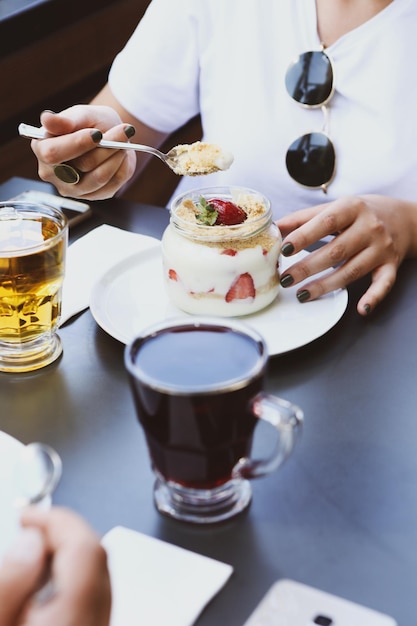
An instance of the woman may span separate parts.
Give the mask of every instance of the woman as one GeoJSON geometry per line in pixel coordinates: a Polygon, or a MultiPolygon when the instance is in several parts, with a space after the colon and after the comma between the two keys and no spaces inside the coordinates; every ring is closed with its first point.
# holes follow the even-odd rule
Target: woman
{"type": "Polygon", "coordinates": [[[284,288],[311,277],[296,294],[302,303],[371,273],[371,283],[356,305],[359,313],[366,316],[390,291],[403,258],[417,255],[417,153],[412,142],[417,135],[417,118],[414,109],[417,93],[412,64],[417,52],[417,9],[414,0],[268,0],[229,0],[226,4],[208,0],[153,0],[130,41],[114,61],[107,84],[89,106],[75,106],[57,115],[44,111],[40,121],[52,137],[31,143],[39,162],[39,177],[54,184],[61,194],[90,199],[110,197],[122,188],[143,165],[145,159],[130,151],[112,151],[95,148],[100,139],[126,140],[135,134],[135,142],[156,146],[198,112],[201,116],[205,140],[225,146],[236,157],[231,169],[201,178],[182,178],[178,189],[219,184],[236,184],[256,188],[270,198],[284,238],[283,254],[289,256],[327,236],[327,245],[290,267],[281,279],[284,288]],[[82,178],[73,186],[59,180],[54,166],[66,162],[78,170],[82,178]],[[337,267],[325,276],[314,280],[315,274],[330,267],[337,267]],[[315,63],[326,68],[318,77],[315,63]]]}

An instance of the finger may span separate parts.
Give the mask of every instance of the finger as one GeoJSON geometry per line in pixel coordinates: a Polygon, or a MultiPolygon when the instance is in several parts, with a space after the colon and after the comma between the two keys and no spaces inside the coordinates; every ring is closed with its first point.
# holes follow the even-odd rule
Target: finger
{"type": "Polygon", "coordinates": [[[396,268],[394,264],[388,264],[378,267],[372,274],[372,281],[370,286],[357,303],[357,310],[360,315],[369,315],[376,307],[390,292],[396,280],[396,268]]]}
{"type": "MultiPolygon", "coordinates": [[[[127,150],[119,150],[99,149],[96,144],[102,137],[101,131],[84,129],[70,134],[37,142],[43,144],[34,148],[39,160],[39,174],[42,179],[53,184],[63,196],[75,196],[86,199],[101,199],[111,197],[125,183],[131,178],[136,169],[136,154],[132,152],[127,156],[127,150]],[[53,165],[59,163],[66,163],[76,168],[81,175],[81,182],[77,184],[77,188],[57,178],[53,165]],[[89,139],[90,134],[93,142],[89,139]]],[[[128,124],[120,124],[109,131],[105,137],[125,142],[133,136],[135,132],[134,127],[128,124]]]]}
{"type": "Polygon", "coordinates": [[[84,129],[75,132],[62,135],[58,137],[49,137],[44,139],[32,141],[32,148],[40,163],[40,166],[47,171],[50,166],[69,161],[76,158],[85,153],[95,149],[103,134],[97,129],[84,129]]]}
{"type": "Polygon", "coordinates": [[[49,511],[33,510],[27,511],[22,517],[22,524],[35,526],[42,530],[46,538],[46,542],[52,556],[52,579],[56,592],[44,605],[31,607],[30,623],[42,625],[46,623],[58,623],[62,626],[76,623],[74,613],[79,615],[79,621],[99,626],[109,623],[111,592],[106,553],[100,543],[97,535],[85,521],[77,515],[63,508],[54,508],[49,511]]]}
{"type": "Polygon", "coordinates": [[[104,132],[116,125],[122,123],[119,116],[111,107],[102,106],[74,105],[58,113],[47,111],[42,112],[40,119],[43,126],[53,135],[59,135],[73,132],[77,130],[92,128],[97,128],[104,132]]]}
{"type": "Polygon", "coordinates": [[[323,209],[323,205],[320,205],[316,207],[311,207],[304,209],[299,210],[293,213],[291,213],[279,219],[276,223],[283,237],[285,237],[291,232],[298,228],[310,220],[319,212],[323,209]]]}
{"type": "Polygon", "coordinates": [[[46,536],[48,545],[53,549],[58,548],[63,544],[67,543],[68,537],[68,533],[72,532],[76,536],[86,536],[91,537],[97,540],[97,535],[85,521],[77,514],[64,507],[59,507],[55,506],[51,509],[47,510],[32,506],[24,508],[21,514],[21,524],[24,528],[33,527],[40,529],[46,536]]]}
{"type": "MultiPolygon", "coordinates": [[[[299,261],[289,267],[282,273],[281,280],[281,286],[286,287],[294,285],[316,274],[335,267],[356,255],[367,248],[368,242],[367,234],[356,228],[352,227],[349,233],[342,233],[326,244],[304,257],[299,261]],[[359,231],[354,234],[354,230],[359,231]]],[[[363,260],[364,264],[366,259],[366,264],[365,273],[369,272],[376,265],[372,265],[373,257],[367,249],[366,256],[363,260]]],[[[360,276],[354,276],[357,269],[356,263],[344,269],[346,272],[350,271],[352,275],[347,278],[350,282],[360,276]]]]}
{"type": "Polygon", "coordinates": [[[353,224],[358,215],[362,201],[358,198],[343,198],[329,204],[316,206],[308,219],[308,212],[303,212],[302,217],[307,220],[290,234],[283,242],[283,252],[286,257],[306,248],[316,242],[330,235],[341,232],[353,224]],[[291,248],[285,245],[291,242],[291,248]]]}
{"type": "Polygon", "coordinates": [[[80,128],[85,128],[85,126],[77,127],[76,121],[64,115],[54,113],[53,111],[46,110],[41,113],[40,118],[41,125],[45,128],[50,135],[54,136],[58,136],[66,134],[71,133],[80,128]]]}
{"type": "Polygon", "coordinates": [[[46,551],[42,533],[36,529],[24,529],[19,535],[15,543],[4,557],[0,570],[0,625],[5,626],[15,626],[28,601],[37,590],[46,566],[46,551]]]}
{"type": "MultiPolygon", "coordinates": [[[[71,164],[83,172],[90,172],[106,161],[110,159],[113,166],[112,175],[115,173],[122,163],[125,157],[126,149],[117,150],[117,149],[100,148],[96,144],[95,149],[85,153],[76,159],[73,159],[71,164]]],[[[107,132],[103,137],[108,140],[124,142],[125,144],[135,133],[135,129],[132,125],[126,124],[120,124],[107,132]]]]}
{"type": "Polygon", "coordinates": [[[46,547],[50,553],[57,556],[53,562],[53,571],[57,573],[61,581],[83,586],[82,579],[86,577],[86,573],[91,566],[86,557],[83,570],[78,572],[76,581],[72,580],[75,572],[65,564],[69,562],[75,566],[82,552],[89,556],[93,567],[97,566],[104,567],[106,562],[105,553],[100,544],[99,537],[89,525],[78,515],[64,508],[58,507],[48,510],[43,510],[32,506],[23,512],[21,518],[21,523],[24,528],[30,527],[41,530],[45,538],[46,547]]]}
{"type": "MultiPolygon", "coordinates": [[[[117,151],[91,171],[83,174],[80,183],[76,185],[77,197],[87,200],[99,200],[111,197],[132,177],[136,169],[136,154],[132,151],[117,151]]],[[[61,194],[73,196],[73,188],[69,185],[64,185],[65,189],[61,187],[61,194]]],[[[110,149],[108,152],[113,153],[110,149]]]]}
{"type": "Polygon", "coordinates": [[[369,249],[365,249],[350,258],[343,264],[322,274],[314,280],[306,282],[297,290],[297,297],[300,302],[304,302],[316,299],[330,292],[340,288],[344,288],[351,283],[368,274],[377,266],[380,261],[376,261],[375,257],[369,249]]]}

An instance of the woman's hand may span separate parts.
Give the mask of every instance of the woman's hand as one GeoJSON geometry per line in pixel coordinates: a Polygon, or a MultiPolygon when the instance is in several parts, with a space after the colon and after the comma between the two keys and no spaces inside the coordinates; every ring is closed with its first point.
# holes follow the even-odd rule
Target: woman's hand
{"type": "Polygon", "coordinates": [[[0,626],[105,626],[109,624],[111,603],[111,589],[106,554],[97,536],[82,518],[68,510],[55,507],[47,511],[32,507],[22,513],[23,530],[20,539],[5,556],[0,568],[0,626]],[[50,576],[51,593],[43,597],[36,594],[50,576]]]}
{"type": "Polygon", "coordinates": [[[134,125],[123,122],[116,110],[108,106],[96,105],[76,105],[58,114],[46,111],[41,114],[41,124],[51,136],[41,140],[32,140],[31,147],[38,160],[38,172],[41,179],[54,185],[61,195],[94,200],[112,197],[134,174],[136,167],[136,155],[134,151],[97,148],[97,144],[104,136],[106,139],[126,142],[135,132],[134,125]],[[55,174],[53,167],[63,163],[69,164],[79,172],[80,180],[75,186],[61,181],[55,174]]]}
{"type": "Polygon", "coordinates": [[[281,277],[281,283],[284,288],[297,284],[324,270],[335,268],[323,276],[303,284],[297,293],[300,302],[313,300],[335,289],[344,287],[371,272],[371,284],[357,303],[357,310],[362,315],[367,315],[382,301],[394,285],[398,268],[406,256],[417,256],[417,204],[374,195],[356,197],[346,197],[333,202],[298,211],[277,221],[283,236],[283,255],[289,256],[302,250],[329,235],[335,235],[332,240],[300,261],[289,267],[281,277]]]}

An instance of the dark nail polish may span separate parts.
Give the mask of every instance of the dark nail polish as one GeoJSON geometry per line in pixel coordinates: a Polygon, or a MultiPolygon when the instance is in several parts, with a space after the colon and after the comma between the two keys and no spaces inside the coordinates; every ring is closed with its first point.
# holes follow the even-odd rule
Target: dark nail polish
{"type": "Polygon", "coordinates": [[[103,136],[101,131],[99,130],[93,130],[91,133],[92,141],[93,139],[94,143],[99,143],[101,140],[103,136]]]}
{"type": "Polygon", "coordinates": [[[289,274],[285,274],[287,275],[282,276],[280,280],[280,283],[283,288],[288,287],[293,284],[294,280],[294,278],[289,274]]]}
{"type": "Polygon", "coordinates": [[[288,242],[282,246],[282,247],[281,251],[283,255],[283,256],[287,256],[291,255],[294,251],[294,247],[292,243],[288,242]]]}
{"type": "Polygon", "coordinates": [[[365,304],[364,306],[364,310],[367,316],[371,311],[371,306],[369,304],[365,304]]]}
{"type": "Polygon", "coordinates": [[[297,293],[297,298],[301,304],[309,300],[311,294],[310,293],[308,290],[303,290],[297,293]]]}
{"type": "Polygon", "coordinates": [[[125,136],[129,139],[135,135],[136,131],[135,127],[133,125],[129,125],[124,128],[125,136]]]}

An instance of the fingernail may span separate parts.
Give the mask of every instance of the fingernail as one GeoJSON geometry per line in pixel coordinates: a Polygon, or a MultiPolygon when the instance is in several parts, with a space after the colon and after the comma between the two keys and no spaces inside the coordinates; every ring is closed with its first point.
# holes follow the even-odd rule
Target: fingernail
{"type": "Polygon", "coordinates": [[[297,293],[297,299],[298,299],[300,303],[307,302],[305,301],[309,300],[311,294],[310,293],[308,290],[301,290],[301,291],[297,293]]]}
{"type": "Polygon", "coordinates": [[[371,306],[369,304],[365,304],[363,308],[367,316],[371,311],[371,306]]]}
{"type": "Polygon", "coordinates": [[[99,143],[101,140],[103,136],[101,131],[97,129],[91,131],[91,137],[94,142],[95,143],[99,143]]]}
{"type": "Polygon", "coordinates": [[[129,139],[135,135],[136,131],[135,127],[133,125],[129,125],[124,128],[125,136],[129,139]]]}
{"type": "Polygon", "coordinates": [[[32,528],[24,528],[19,534],[14,542],[9,549],[4,555],[4,561],[19,563],[32,563],[37,561],[42,557],[44,550],[43,538],[42,534],[39,530],[32,528]]]}
{"type": "Polygon", "coordinates": [[[294,280],[294,278],[289,274],[285,274],[287,275],[282,276],[280,280],[280,283],[283,288],[288,287],[293,284],[294,280]]]}
{"type": "Polygon", "coordinates": [[[46,109],[42,111],[41,114],[42,115],[44,113],[48,113],[53,115],[57,115],[55,114],[57,113],[49,109],[46,109]]]}
{"type": "Polygon", "coordinates": [[[294,247],[292,243],[288,242],[282,246],[282,247],[281,251],[283,255],[283,256],[287,256],[291,255],[294,251],[294,247]]]}

